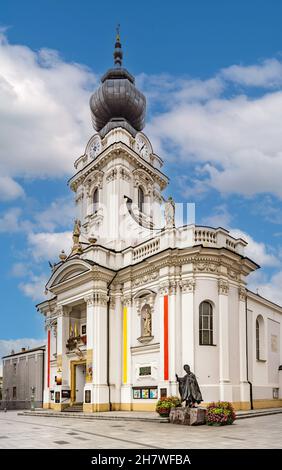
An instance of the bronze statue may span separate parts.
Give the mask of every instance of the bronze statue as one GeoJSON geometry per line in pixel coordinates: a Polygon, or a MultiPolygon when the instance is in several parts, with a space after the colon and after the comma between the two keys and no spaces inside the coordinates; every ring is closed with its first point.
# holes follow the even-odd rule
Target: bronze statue
{"type": "Polygon", "coordinates": [[[183,377],[179,377],[176,373],[176,378],[179,383],[179,391],[181,398],[181,402],[185,401],[187,407],[195,407],[195,403],[199,404],[203,400],[199,386],[196,377],[190,370],[190,365],[184,365],[184,370],[186,371],[186,375],[183,377]]]}

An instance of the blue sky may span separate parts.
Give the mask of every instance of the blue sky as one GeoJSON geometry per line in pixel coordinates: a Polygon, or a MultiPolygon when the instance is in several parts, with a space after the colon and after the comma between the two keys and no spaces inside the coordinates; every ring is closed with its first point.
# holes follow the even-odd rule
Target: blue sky
{"type": "Polygon", "coordinates": [[[2,1],[0,23],[2,34],[0,46],[0,163],[1,309],[0,352],[7,353],[12,344],[29,343],[44,337],[43,323],[34,306],[42,297],[41,292],[48,272],[48,259],[52,261],[68,239],[73,220],[72,195],[67,186],[74,160],[81,154],[92,132],[88,104],[90,93],[97,86],[99,78],[111,65],[116,23],[120,23],[125,65],[136,77],[148,100],[147,131],[157,151],[165,160],[165,172],[172,178],[168,192],[178,201],[196,202],[196,222],[217,226],[221,224],[249,241],[248,254],[263,267],[250,281],[250,287],[281,303],[282,259],[281,238],[282,230],[281,183],[282,161],[282,91],[282,32],[281,28],[282,4],[277,0],[235,1],[213,0],[119,2],[81,1],[2,1]]]}

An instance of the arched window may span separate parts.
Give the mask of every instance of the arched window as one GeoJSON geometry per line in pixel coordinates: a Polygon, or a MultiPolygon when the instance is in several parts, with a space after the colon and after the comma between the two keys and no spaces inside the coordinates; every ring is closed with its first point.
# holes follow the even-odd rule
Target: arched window
{"type": "Polygon", "coordinates": [[[140,212],[143,212],[144,206],[144,192],[143,190],[139,185],[138,190],[138,208],[140,212]]]}
{"type": "Polygon", "coordinates": [[[262,316],[258,315],[256,319],[256,358],[258,361],[263,360],[265,359],[264,340],[264,321],[262,316]]]}
{"type": "Polygon", "coordinates": [[[97,187],[94,191],[93,196],[93,211],[94,215],[98,210],[99,204],[99,194],[98,189],[97,187]]]}
{"type": "Polygon", "coordinates": [[[205,301],[200,304],[199,309],[199,344],[202,345],[213,345],[213,308],[210,302],[206,301],[205,301]]]}
{"type": "Polygon", "coordinates": [[[256,359],[259,360],[260,358],[260,327],[258,317],[256,320],[256,359]]]}

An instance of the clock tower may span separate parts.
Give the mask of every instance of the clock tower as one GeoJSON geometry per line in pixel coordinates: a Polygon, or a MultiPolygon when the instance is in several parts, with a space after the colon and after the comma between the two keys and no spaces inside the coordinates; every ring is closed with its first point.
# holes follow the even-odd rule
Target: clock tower
{"type": "Polygon", "coordinates": [[[79,218],[81,222],[81,241],[87,243],[91,240],[97,240],[98,244],[117,250],[120,250],[138,243],[143,239],[152,237],[161,225],[161,205],[163,201],[162,192],[168,184],[168,178],[160,171],[163,164],[162,159],[154,153],[151,143],[144,133],[146,102],[145,96],[136,88],[134,78],[122,65],[122,52],[119,34],[117,34],[114,53],[114,67],[108,70],[101,79],[101,85],[93,94],[90,99],[90,106],[93,126],[96,133],[90,138],[83,155],[76,160],[75,164],[76,174],[70,179],[70,186],[76,194],[76,200],[79,218]]]}

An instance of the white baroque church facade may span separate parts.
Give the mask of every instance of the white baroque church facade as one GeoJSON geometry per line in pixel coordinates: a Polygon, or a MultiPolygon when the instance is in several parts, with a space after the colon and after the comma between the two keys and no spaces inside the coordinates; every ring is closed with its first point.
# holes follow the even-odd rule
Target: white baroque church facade
{"type": "Polygon", "coordinates": [[[175,208],[172,200],[165,201],[162,193],[168,184],[168,179],[162,171],[163,160],[155,154],[148,138],[143,132],[146,102],[144,95],[135,87],[134,79],[123,66],[120,40],[117,36],[114,55],[116,65],[102,77],[102,84],[91,97],[90,106],[95,133],[87,144],[85,153],[75,161],[76,174],[69,181],[70,188],[74,191],[78,214],[73,233],[73,248],[69,254],[61,253],[60,262],[54,265],[47,286],[48,298],[36,307],[45,317],[47,336],[47,349],[45,369],[44,408],[62,410],[71,406],[89,412],[113,410],[154,410],[158,398],[178,394],[176,375],[183,375],[183,364],[189,364],[199,383],[205,403],[216,400],[231,401],[237,409],[261,408],[282,406],[281,307],[246,289],[247,277],[260,266],[244,255],[246,241],[232,237],[227,230],[191,224],[175,227],[175,208]],[[165,222],[162,216],[162,207],[165,202],[165,222]]]}

